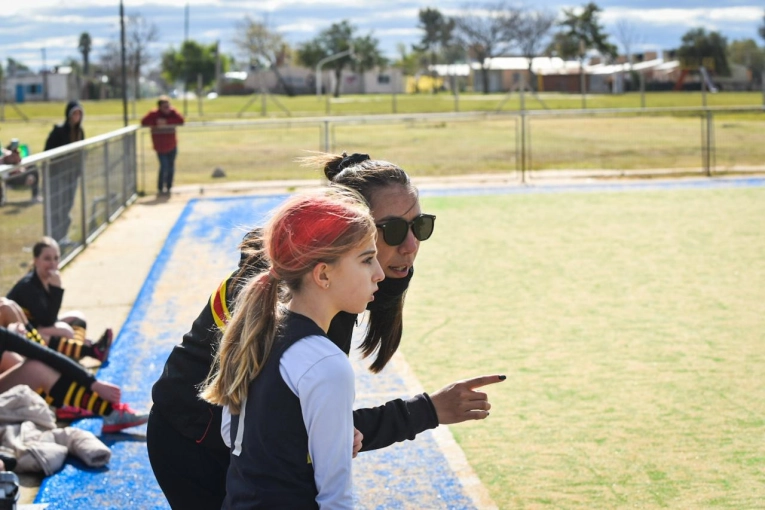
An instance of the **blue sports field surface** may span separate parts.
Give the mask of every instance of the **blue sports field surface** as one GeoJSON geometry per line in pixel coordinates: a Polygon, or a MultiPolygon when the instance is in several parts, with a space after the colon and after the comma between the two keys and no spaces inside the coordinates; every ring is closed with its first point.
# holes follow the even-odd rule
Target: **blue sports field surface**
{"type": "MultiPolygon", "coordinates": [[[[136,409],[147,410],[151,407],[151,386],[159,376],[169,352],[187,330],[219,282],[235,267],[238,260],[237,244],[248,228],[262,223],[268,212],[284,199],[285,195],[270,196],[198,199],[189,202],[171,232],[154,264],[132,309],[115,342],[109,364],[100,370],[99,378],[122,385],[123,399],[136,409]]],[[[433,433],[425,432],[414,441],[400,444],[381,451],[361,454],[354,462],[354,484],[359,508],[476,508],[441,449],[433,433]]],[[[101,439],[112,448],[113,456],[108,468],[92,469],[75,460],[70,460],[61,471],[43,482],[35,503],[47,503],[50,509],[114,508],[169,508],[152,474],[145,447],[145,427],[138,427],[119,434],[104,435],[101,439]]],[[[547,186],[478,188],[422,191],[423,196],[446,195],[477,195],[507,193],[637,191],[658,189],[765,186],[765,178],[754,178],[547,186]]],[[[394,366],[380,375],[372,376],[355,359],[357,407],[379,405],[392,398],[412,396],[412,392],[394,366]]],[[[75,425],[100,434],[101,420],[88,418],[75,425]]]]}

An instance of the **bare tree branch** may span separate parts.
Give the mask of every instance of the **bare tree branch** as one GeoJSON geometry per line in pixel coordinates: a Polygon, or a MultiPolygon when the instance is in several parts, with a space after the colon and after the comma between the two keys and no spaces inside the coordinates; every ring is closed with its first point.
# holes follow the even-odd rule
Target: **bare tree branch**
{"type": "Polygon", "coordinates": [[[158,41],[159,37],[159,32],[158,28],[155,24],[148,21],[141,14],[137,13],[128,16],[126,27],[126,55],[128,63],[128,67],[131,71],[134,79],[135,95],[136,99],[140,98],[140,85],[141,67],[151,62],[151,57],[149,47],[151,43],[158,41]]]}
{"type": "Polygon", "coordinates": [[[463,7],[463,13],[454,18],[457,35],[466,47],[468,51],[480,64],[482,73],[484,93],[489,93],[488,72],[491,58],[504,54],[515,44],[521,10],[504,1],[484,4],[480,7],[472,6],[463,7]]]}
{"type": "MultiPolygon", "coordinates": [[[[549,34],[556,22],[557,14],[553,12],[542,10],[529,10],[522,13],[519,19],[516,35],[516,39],[520,50],[523,55],[528,61],[528,72],[529,76],[533,76],[532,67],[532,62],[533,58],[539,55],[549,34]]],[[[536,91],[535,80],[530,80],[531,87],[536,91]]]]}
{"type": "Polygon", "coordinates": [[[259,22],[247,16],[244,20],[237,24],[234,43],[251,64],[257,61],[274,71],[277,78],[287,95],[294,96],[294,91],[281,74],[278,68],[280,63],[285,59],[285,55],[289,52],[289,48],[281,34],[267,26],[266,22],[259,22]]]}
{"type": "Polygon", "coordinates": [[[633,51],[636,45],[641,43],[643,39],[642,35],[638,33],[637,28],[633,23],[626,19],[620,19],[615,26],[615,37],[623,49],[625,55],[631,68],[633,61],[633,51]]]}

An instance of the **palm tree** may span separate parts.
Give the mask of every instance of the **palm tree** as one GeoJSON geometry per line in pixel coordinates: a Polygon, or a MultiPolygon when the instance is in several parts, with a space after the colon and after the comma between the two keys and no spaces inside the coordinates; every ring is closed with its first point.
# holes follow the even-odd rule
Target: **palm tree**
{"type": "Polygon", "coordinates": [[[79,40],[78,49],[82,55],[83,59],[83,72],[86,77],[89,73],[89,54],[91,51],[92,41],[90,36],[88,32],[83,32],[80,36],[79,40]]]}

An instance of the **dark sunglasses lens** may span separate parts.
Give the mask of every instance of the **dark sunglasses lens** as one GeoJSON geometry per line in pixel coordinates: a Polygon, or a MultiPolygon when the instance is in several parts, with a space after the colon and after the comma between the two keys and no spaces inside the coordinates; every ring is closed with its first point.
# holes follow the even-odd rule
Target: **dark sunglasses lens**
{"type": "Polygon", "coordinates": [[[423,215],[415,219],[413,223],[413,232],[416,238],[420,241],[424,241],[428,239],[432,235],[434,228],[434,216],[427,216],[423,215]]]}
{"type": "Polygon", "coordinates": [[[397,246],[404,242],[406,238],[408,227],[407,222],[401,218],[396,218],[385,223],[383,227],[383,237],[386,244],[393,246],[397,246]]]}

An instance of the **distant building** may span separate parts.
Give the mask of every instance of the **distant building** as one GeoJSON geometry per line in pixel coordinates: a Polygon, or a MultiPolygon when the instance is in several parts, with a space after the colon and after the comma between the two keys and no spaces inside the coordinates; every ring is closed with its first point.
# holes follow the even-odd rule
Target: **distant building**
{"type": "MultiPolygon", "coordinates": [[[[403,93],[405,88],[405,82],[401,69],[391,68],[375,68],[360,75],[350,70],[344,70],[341,76],[340,94],[385,93],[403,93]]],[[[293,66],[289,65],[278,68],[282,80],[290,87],[295,94],[316,94],[315,70],[300,66],[293,66]]],[[[244,89],[253,92],[258,92],[264,88],[271,93],[285,93],[285,87],[273,70],[265,69],[248,73],[243,83],[244,89]]],[[[333,70],[323,69],[320,85],[320,92],[334,91],[335,83],[335,74],[333,70]]]]}
{"type": "Polygon", "coordinates": [[[52,72],[34,73],[29,72],[19,73],[6,77],[5,82],[5,101],[20,103],[34,101],[67,101],[79,98],[77,78],[70,67],[56,67],[52,72]]]}

